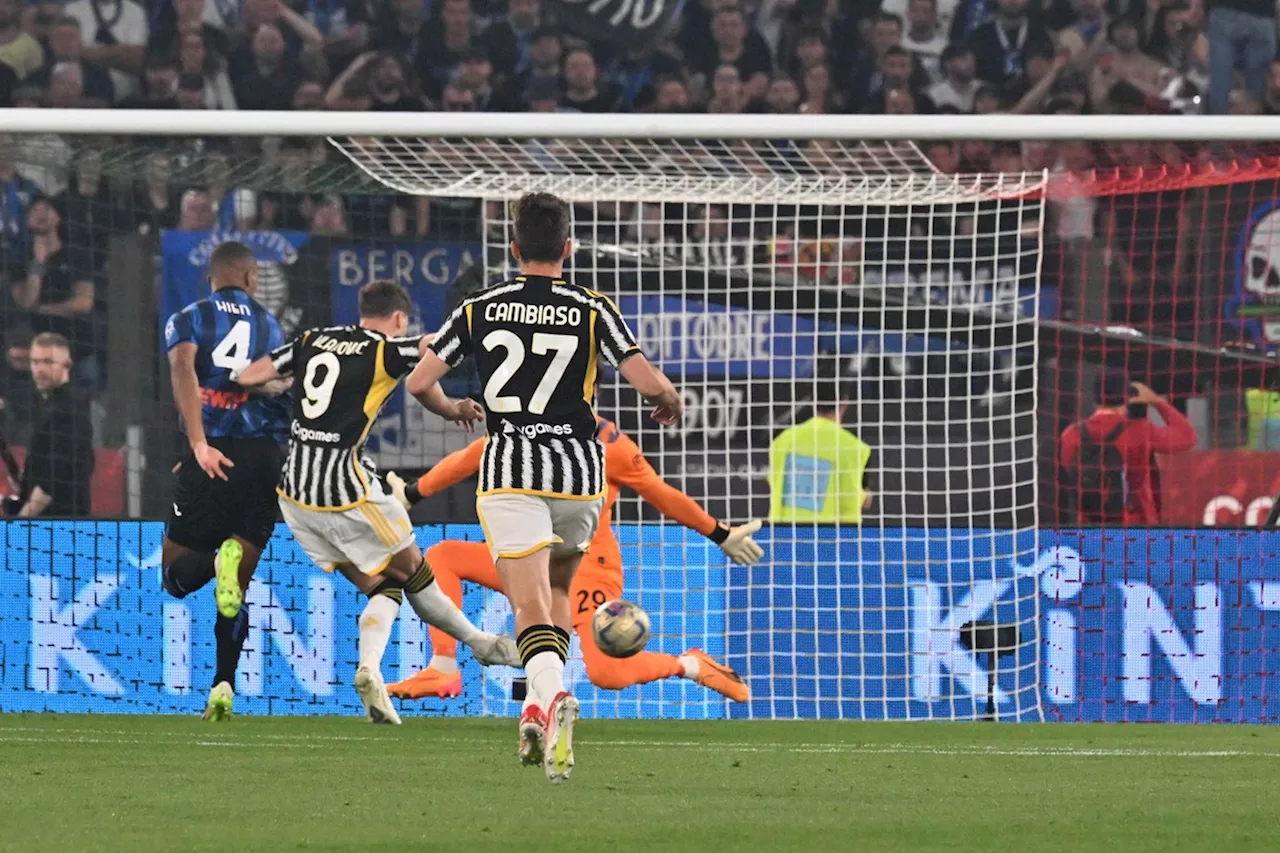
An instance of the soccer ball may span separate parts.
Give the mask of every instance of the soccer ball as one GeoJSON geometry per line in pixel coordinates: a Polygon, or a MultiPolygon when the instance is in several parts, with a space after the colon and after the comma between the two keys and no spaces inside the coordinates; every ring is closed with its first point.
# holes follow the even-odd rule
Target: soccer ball
{"type": "Polygon", "coordinates": [[[596,646],[607,656],[621,658],[633,656],[644,648],[650,636],[650,620],[648,614],[636,604],[623,600],[613,600],[601,605],[596,611],[592,620],[592,631],[596,646]]]}

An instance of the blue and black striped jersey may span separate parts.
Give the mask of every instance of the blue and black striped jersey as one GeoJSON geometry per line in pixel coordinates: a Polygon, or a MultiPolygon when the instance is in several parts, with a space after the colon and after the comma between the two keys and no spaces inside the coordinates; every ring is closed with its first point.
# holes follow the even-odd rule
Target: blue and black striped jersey
{"type": "Polygon", "coordinates": [[[268,437],[281,441],[287,440],[292,402],[289,394],[273,397],[251,395],[230,378],[231,370],[241,369],[285,343],[283,333],[275,318],[246,292],[237,288],[223,288],[175,313],[165,325],[166,352],[183,343],[196,344],[195,372],[201,389],[203,426],[207,437],[242,439],[268,437]]]}

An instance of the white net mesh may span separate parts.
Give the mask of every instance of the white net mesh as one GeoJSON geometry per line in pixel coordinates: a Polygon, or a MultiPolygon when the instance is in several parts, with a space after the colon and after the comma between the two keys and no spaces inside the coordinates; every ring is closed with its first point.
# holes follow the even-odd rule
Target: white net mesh
{"type": "Polygon", "coordinates": [[[335,143],[372,177],[405,192],[478,196],[487,199],[485,239],[489,281],[510,276],[510,199],[530,190],[552,191],[574,201],[576,251],[567,275],[616,299],[648,354],[682,389],[689,411],[682,425],[666,431],[652,424],[634,393],[605,381],[599,411],[636,439],[659,474],[724,520],[772,519],[761,535],[766,559],[752,569],[733,567],[701,537],[675,525],[635,524],[661,518],[656,508],[626,489],[614,519],[627,568],[627,594],[654,615],[654,649],[677,654],[694,645],[728,661],[753,687],[752,702],[735,706],[686,682],[660,681],[633,691],[590,693],[587,706],[597,716],[665,715],[854,718],[1038,718],[1036,588],[1022,566],[1035,558],[1034,348],[1042,217],[1039,175],[953,177],[936,173],[912,144],[642,140],[347,139],[335,143]],[[865,484],[856,457],[859,442],[871,451],[865,484]]]}
{"type": "Polygon", "coordinates": [[[822,140],[780,140],[776,141],[651,139],[469,139],[339,137],[330,140],[374,179],[401,192],[438,197],[512,198],[531,191],[548,191],[570,200],[614,200],[659,202],[776,203],[781,199],[794,204],[924,204],[974,200],[995,196],[1021,196],[1038,189],[1043,179],[1035,174],[952,176],[937,172],[913,143],[822,140]]]}

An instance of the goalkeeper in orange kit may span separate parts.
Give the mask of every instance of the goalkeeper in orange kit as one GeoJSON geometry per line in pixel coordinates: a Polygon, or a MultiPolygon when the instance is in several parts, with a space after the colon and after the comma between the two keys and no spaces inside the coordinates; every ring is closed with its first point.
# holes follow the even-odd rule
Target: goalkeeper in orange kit
{"type": "MultiPolygon", "coordinates": [[[[664,515],[710,538],[736,563],[752,565],[764,554],[750,535],[760,528],[760,521],[733,528],[716,521],[691,498],[663,481],[643,456],[638,446],[611,422],[599,420],[599,436],[606,450],[605,464],[608,493],[596,535],[575,576],[571,590],[572,625],[578,637],[587,674],[593,686],[615,690],[671,677],[685,677],[740,703],[749,700],[749,688],[735,672],[697,648],[679,656],[645,651],[624,659],[608,657],[595,646],[590,620],[598,606],[623,595],[623,571],[620,549],[609,524],[621,485],[632,488],[664,515]]],[[[499,592],[502,586],[487,545],[481,542],[444,541],[427,550],[426,556],[441,590],[460,606],[462,595],[461,580],[468,580],[499,592]]],[[[387,688],[391,694],[402,698],[457,697],[463,687],[456,660],[456,640],[431,626],[430,633],[433,654],[428,668],[387,688]]],[[[393,473],[387,477],[396,495],[408,506],[477,473],[485,441],[481,439],[450,455],[413,483],[407,484],[393,473]]]]}

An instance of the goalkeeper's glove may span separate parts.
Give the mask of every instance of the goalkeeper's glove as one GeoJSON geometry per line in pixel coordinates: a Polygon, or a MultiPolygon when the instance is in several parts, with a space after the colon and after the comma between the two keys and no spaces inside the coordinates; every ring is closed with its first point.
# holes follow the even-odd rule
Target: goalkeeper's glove
{"type": "Polygon", "coordinates": [[[733,563],[748,566],[754,565],[763,555],[763,549],[750,537],[762,527],[762,520],[755,520],[743,525],[731,528],[721,522],[708,537],[720,547],[733,563]]]}
{"type": "Polygon", "coordinates": [[[393,495],[407,510],[412,508],[413,504],[410,500],[406,492],[406,483],[400,476],[393,471],[387,473],[386,479],[391,489],[393,495]]]}

